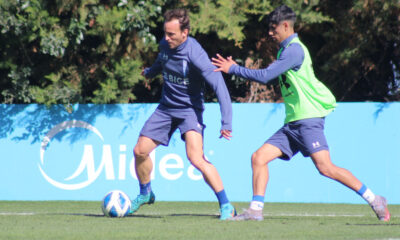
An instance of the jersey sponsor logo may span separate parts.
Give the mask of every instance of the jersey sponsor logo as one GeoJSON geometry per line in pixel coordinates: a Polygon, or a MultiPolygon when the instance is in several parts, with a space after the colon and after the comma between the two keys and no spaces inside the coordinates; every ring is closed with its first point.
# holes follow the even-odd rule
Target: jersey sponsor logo
{"type": "Polygon", "coordinates": [[[187,61],[183,60],[182,63],[182,68],[184,77],[186,77],[188,73],[188,66],[187,68],[188,64],[187,61]]]}
{"type": "Polygon", "coordinates": [[[181,78],[183,77],[178,76],[165,72],[163,72],[163,76],[164,80],[169,81],[169,82],[181,85],[185,85],[185,86],[189,85],[189,78],[185,77],[181,78]]]}

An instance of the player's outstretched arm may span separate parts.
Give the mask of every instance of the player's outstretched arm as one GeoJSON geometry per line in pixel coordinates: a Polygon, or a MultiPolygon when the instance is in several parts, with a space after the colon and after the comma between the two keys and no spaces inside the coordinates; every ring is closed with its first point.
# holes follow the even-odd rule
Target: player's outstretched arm
{"type": "Polygon", "coordinates": [[[298,68],[302,65],[304,58],[304,52],[300,44],[294,43],[287,47],[282,52],[279,58],[272,63],[266,68],[260,69],[251,69],[241,66],[237,65],[235,61],[232,60],[232,57],[225,58],[218,54],[217,53],[217,58],[212,58],[212,64],[218,68],[214,71],[221,71],[230,74],[238,76],[249,80],[265,84],[274,79],[278,77],[290,69],[294,69],[298,68]]]}
{"type": "Polygon", "coordinates": [[[222,57],[220,54],[216,54],[217,58],[212,58],[212,64],[216,66],[218,68],[213,71],[221,71],[227,73],[228,73],[231,66],[235,64],[237,64],[234,60],[233,61],[231,56],[230,56],[226,58],[222,57]]]}

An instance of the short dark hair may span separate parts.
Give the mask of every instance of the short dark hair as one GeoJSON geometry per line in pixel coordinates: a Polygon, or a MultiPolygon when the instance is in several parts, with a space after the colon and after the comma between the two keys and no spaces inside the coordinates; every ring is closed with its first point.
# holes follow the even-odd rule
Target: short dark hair
{"type": "Polygon", "coordinates": [[[185,30],[186,29],[190,30],[190,23],[188,11],[185,9],[170,9],[172,10],[167,10],[164,15],[165,22],[168,22],[173,20],[176,19],[179,21],[181,31],[185,30]]]}
{"type": "Polygon", "coordinates": [[[268,19],[268,24],[270,28],[273,25],[278,25],[280,22],[285,21],[290,21],[294,24],[296,20],[296,15],[294,11],[289,7],[285,5],[282,5],[278,7],[273,11],[269,14],[268,19]]]}

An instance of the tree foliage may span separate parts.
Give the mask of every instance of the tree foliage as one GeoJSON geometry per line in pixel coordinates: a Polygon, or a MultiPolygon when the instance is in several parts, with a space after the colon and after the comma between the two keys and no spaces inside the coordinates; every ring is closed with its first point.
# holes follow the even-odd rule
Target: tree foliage
{"type": "Polygon", "coordinates": [[[156,37],[149,31],[156,27],[162,12],[163,0],[141,1],[109,1],[105,2],[96,0],[71,1],[65,0],[51,1],[39,0],[1,1],[0,5],[1,45],[0,71],[1,103],[28,103],[32,102],[49,104],[58,103],[64,104],[77,103],[116,103],[120,102],[127,103],[136,100],[132,90],[142,79],[140,75],[143,60],[142,56],[148,57],[148,52],[154,52],[157,48],[156,37]]]}
{"type": "Polygon", "coordinates": [[[339,100],[346,101],[385,101],[400,100],[400,86],[399,82],[400,58],[400,2],[396,0],[378,1],[366,0],[364,1],[354,1],[354,4],[343,3],[339,4],[326,4],[324,11],[335,19],[335,23],[326,25],[319,26],[316,30],[322,32],[325,43],[317,53],[317,56],[322,60],[319,64],[319,71],[320,75],[334,91],[339,100]],[[324,34],[322,28],[326,29],[324,34]]]}
{"type": "MultiPolygon", "coordinates": [[[[142,67],[151,65],[157,55],[158,42],[163,36],[163,13],[169,8],[184,7],[190,10],[191,24],[191,35],[195,36],[211,57],[218,53],[231,55],[241,64],[254,68],[265,67],[274,60],[278,46],[268,38],[266,17],[277,5],[286,4],[293,8],[298,16],[296,30],[311,52],[316,73],[320,80],[330,87],[340,101],[387,101],[400,100],[400,4],[398,0],[379,1],[375,0],[331,1],[326,0],[280,1],[252,0],[204,0],[198,1],[176,0],[150,0],[146,1],[132,0],[20,0],[12,1],[0,0],[0,103],[37,103],[50,104],[158,102],[161,91],[162,81],[160,76],[149,82],[140,75],[142,67]]],[[[281,101],[277,84],[260,85],[232,76],[224,75],[233,100],[241,102],[272,102],[281,101]]],[[[215,101],[214,93],[208,92],[206,96],[207,101],[215,101]]]]}

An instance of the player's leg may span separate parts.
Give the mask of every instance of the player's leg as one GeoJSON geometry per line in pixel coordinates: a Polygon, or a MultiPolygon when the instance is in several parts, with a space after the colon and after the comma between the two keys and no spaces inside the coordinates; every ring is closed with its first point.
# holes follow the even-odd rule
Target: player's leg
{"type": "Polygon", "coordinates": [[[215,166],[205,159],[203,151],[203,138],[202,134],[194,130],[190,130],[184,133],[184,137],[186,144],[186,150],[187,156],[192,165],[202,173],[203,177],[206,182],[212,189],[216,195],[218,199],[220,207],[221,215],[220,219],[225,220],[235,215],[237,213],[231,204],[230,204],[224,189],[223,183],[219,174],[215,166]]]}
{"type": "Polygon", "coordinates": [[[281,151],[278,147],[270,144],[266,143],[261,147],[252,155],[251,159],[253,175],[253,195],[257,196],[265,196],[266,187],[269,179],[268,163],[277,158],[283,155],[281,151]]]}
{"type": "MultiPolygon", "coordinates": [[[[135,164],[135,170],[140,184],[143,185],[150,183],[150,175],[153,168],[153,164],[151,158],[150,159],[150,154],[160,143],[148,137],[144,136],[140,136],[136,145],[134,148],[135,164]]],[[[143,191],[151,192],[147,189],[141,187],[141,193],[145,193],[143,191]]]]}
{"type": "Polygon", "coordinates": [[[158,109],[157,108],[148,120],[147,120],[140,133],[140,136],[137,143],[134,148],[135,164],[135,170],[139,181],[140,193],[132,202],[132,205],[130,213],[133,213],[137,211],[142,204],[152,204],[155,200],[155,196],[151,188],[151,172],[154,167],[149,155],[159,144],[167,145],[172,134],[176,130],[176,125],[173,121],[170,115],[158,109]]]}
{"type": "Polygon", "coordinates": [[[151,159],[149,155],[160,143],[148,137],[144,136],[140,136],[136,145],[134,148],[135,164],[135,169],[139,182],[140,194],[132,201],[130,213],[131,214],[135,212],[139,209],[141,205],[146,204],[152,204],[155,200],[155,196],[151,189],[151,180],[150,176],[153,168],[153,164],[151,159]]]}
{"type": "Polygon", "coordinates": [[[223,190],[223,184],[217,170],[214,165],[213,165],[205,159],[203,151],[203,138],[201,134],[195,131],[189,131],[184,134],[186,145],[186,150],[187,156],[192,165],[202,173],[204,179],[209,186],[216,192],[223,190]]]}
{"type": "Polygon", "coordinates": [[[349,171],[343,168],[341,168],[333,164],[331,160],[328,145],[324,133],[324,126],[325,122],[324,118],[314,118],[310,119],[306,119],[298,121],[292,123],[292,128],[297,130],[293,132],[293,138],[300,143],[299,145],[304,156],[310,155],[317,169],[322,175],[337,181],[353,190],[363,197],[371,206],[380,220],[388,221],[390,217],[389,211],[387,209],[386,201],[383,197],[374,195],[373,192],[362,183],[349,171]]]}
{"type": "Polygon", "coordinates": [[[330,155],[328,150],[322,150],[317,152],[310,155],[314,163],[320,174],[326,177],[330,178],[339,182],[353,190],[357,192],[362,186],[362,183],[349,171],[343,168],[341,168],[333,164],[331,160],[330,155]]]}
{"type": "Polygon", "coordinates": [[[269,179],[269,172],[268,163],[277,158],[281,158],[285,160],[288,160],[299,151],[291,142],[287,134],[288,130],[288,124],[286,124],[273,135],[253,154],[251,159],[252,163],[253,179],[253,196],[249,208],[243,213],[232,219],[233,220],[263,220],[263,215],[262,213],[264,205],[265,192],[269,179]]]}
{"type": "Polygon", "coordinates": [[[250,207],[241,214],[233,218],[232,220],[255,220],[259,221],[263,220],[263,216],[264,198],[267,185],[269,178],[269,174],[268,163],[277,158],[282,156],[282,151],[277,147],[268,143],[266,143],[261,147],[253,154],[251,159],[253,175],[252,177],[253,183],[253,195],[250,207]]]}
{"type": "Polygon", "coordinates": [[[360,181],[349,171],[347,169],[341,168],[333,164],[331,160],[330,155],[328,150],[321,150],[310,155],[316,167],[320,173],[322,175],[337,181],[348,187],[356,192],[364,198],[370,205],[376,214],[379,219],[383,221],[390,221],[390,214],[387,207],[386,198],[376,195],[360,181]]]}

